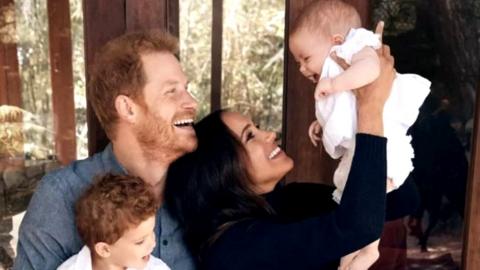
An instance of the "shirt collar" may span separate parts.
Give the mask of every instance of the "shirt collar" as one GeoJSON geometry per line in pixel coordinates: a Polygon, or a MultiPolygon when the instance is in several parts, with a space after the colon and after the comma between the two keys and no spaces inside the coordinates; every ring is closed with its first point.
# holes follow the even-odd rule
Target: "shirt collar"
{"type": "Polygon", "coordinates": [[[107,165],[109,168],[110,166],[109,171],[116,173],[127,174],[127,170],[120,164],[115,156],[113,151],[113,147],[112,143],[109,143],[104,150],[102,154],[102,158],[103,164],[107,165]]]}

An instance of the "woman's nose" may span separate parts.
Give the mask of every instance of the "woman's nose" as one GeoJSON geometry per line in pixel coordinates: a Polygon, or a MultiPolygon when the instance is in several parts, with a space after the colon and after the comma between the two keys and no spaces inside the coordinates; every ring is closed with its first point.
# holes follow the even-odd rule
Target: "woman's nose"
{"type": "Polygon", "coordinates": [[[276,138],[276,132],[268,131],[266,131],[267,135],[267,137],[266,137],[268,142],[275,142],[276,138]]]}

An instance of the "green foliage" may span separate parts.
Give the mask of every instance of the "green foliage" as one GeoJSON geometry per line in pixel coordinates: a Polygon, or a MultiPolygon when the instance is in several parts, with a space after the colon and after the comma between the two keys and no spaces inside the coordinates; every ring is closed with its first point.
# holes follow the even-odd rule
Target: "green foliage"
{"type": "MultiPolygon", "coordinates": [[[[253,120],[264,128],[281,131],[282,117],[283,75],[284,40],[284,22],[285,0],[240,1],[224,0],[223,23],[222,80],[222,107],[227,107],[252,116],[253,120]]],[[[181,60],[191,81],[192,92],[200,102],[200,115],[202,116],[209,112],[211,55],[211,1],[187,0],[181,0],[180,5],[181,12],[180,19],[181,60]]]]}
{"type": "Polygon", "coordinates": [[[26,0],[24,1],[15,1],[16,14],[15,19],[17,39],[17,52],[19,64],[21,81],[23,105],[23,109],[35,115],[41,126],[45,127],[45,132],[38,132],[32,137],[26,139],[25,143],[37,145],[43,149],[54,149],[53,141],[53,119],[51,107],[51,93],[50,70],[48,40],[48,28],[46,0],[26,0]]]}
{"type": "MultiPolygon", "coordinates": [[[[20,70],[23,104],[23,109],[35,115],[36,123],[43,127],[43,131],[26,132],[25,146],[34,145],[33,149],[43,149],[42,155],[32,156],[32,158],[40,158],[54,152],[53,127],[53,118],[51,102],[51,92],[49,53],[47,4],[46,0],[24,0],[15,2],[15,23],[18,57],[20,70]]],[[[70,0],[71,12],[72,53],[77,131],[77,157],[87,157],[86,114],[85,79],[84,60],[83,17],[82,0],[70,0]]],[[[24,125],[33,124],[24,119],[24,125]]]]}

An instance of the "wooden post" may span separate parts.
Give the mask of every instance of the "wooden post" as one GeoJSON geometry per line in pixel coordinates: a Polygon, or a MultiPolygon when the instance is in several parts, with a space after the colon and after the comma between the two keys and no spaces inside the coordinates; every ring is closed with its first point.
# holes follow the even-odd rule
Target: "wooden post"
{"type": "MultiPolygon", "coordinates": [[[[287,182],[297,181],[316,182],[331,184],[333,177],[333,172],[336,162],[329,157],[321,147],[315,148],[312,145],[307,134],[309,125],[315,118],[314,100],[313,99],[314,85],[302,76],[298,69],[299,68],[289,50],[288,43],[289,30],[302,8],[313,0],[287,0],[286,5],[285,42],[286,40],[285,57],[285,69],[283,119],[284,146],[287,152],[296,162],[295,168],[286,177],[287,182]]],[[[349,2],[358,9],[364,23],[369,23],[369,4],[368,0],[350,0],[349,2]]]]}
{"type": "Polygon", "coordinates": [[[10,105],[20,107],[22,107],[22,97],[18,63],[16,42],[15,11],[14,0],[0,0],[0,24],[3,30],[0,36],[0,105],[10,105]]]}
{"type": "MultiPolygon", "coordinates": [[[[84,18],[85,55],[86,75],[86,81],[89,82],[89,72],[94,62],[95,54],[107,41],[123,34],[126,30],[125,17],[125,0],[83,0],[84,18]]],[[[87,99],[87,114],[88,136],[88,145],[89,155],[92,155],[102,150],[108,144],[108,140],[90,104],[87,99]]]]}
{"type": "MultiPolygon", "coordinates": [[[[467,187],[467,192],[465,213],[464,236],[462,260],[462,269],[467,270],[476,270],[480,268],[480,188],[480,95],[477,90],[474,122],[472,150],[469,175],[467,187]]],[[[480,83],[478,87],[480,91],[480,83]]]]}
{"type": "Polygon", "coordinates": [[[212,30],[211,63],[211,110],[212,112],[221,108],[222,78],[222,51],[223,29],[223,0],[212,0],[212,30]]]}
{"type": "Polygon", "coordinates": [[[47,0],[49,32],[49,39],[51,72],[52,94],[52,104],[54,120],[55,152],[59,161],[63,164],[67,164],[76,159],[76,134],[75,119],[74,96],[72,61],[72,47],[70,17],[70,9],[68,0],[47,0]]]}

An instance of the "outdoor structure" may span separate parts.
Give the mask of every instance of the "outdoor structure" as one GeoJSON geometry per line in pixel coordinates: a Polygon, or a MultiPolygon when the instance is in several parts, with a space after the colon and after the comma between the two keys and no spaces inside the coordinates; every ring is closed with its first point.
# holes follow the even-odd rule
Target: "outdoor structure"
{"type": "MultiPolygon", "coordinates": [[[[95,53],[109,40],[127,32],[145,29],[164,29],[177,36],[179,35],[179,0],[83,0],[84,9],[86,76],[88,82],[88,71],[92,65],[95,53]]],[[[76,158],[72,68],[69,0],[48,0],[48,10],[52,95],[55,133],[55,152],[60,163],[65,165],[76,158]]],[[[310,144],[307,136],[298,136],[298,130],[307,130],[310,120],[304,115],[314,115],[314,106],[311,91],[300,91],[296,89],[313,89],[313,85],[301,76],[296,63],[287,49],[289,40],[286,40],[284,81],[283,132],[283,146],[292,158],[299,161],[294,170],[286,178],[287,182],[296,179],[329,183],[335,163],[325,154],[311,147],[304,147],[310,144]]],[[[462,269],[469,270],[480,269],[480,95],[477,95],[473,132],[473,141],[466,201],[463,257],[462,269]]],[[[2,39],[0,45],[0,105],[22,106],[22,97],[20,88],[19,67],[16,56],[17,48],[14,40],[2,39]]],[[[222,0],[213,0],[212,27],[211,92],[211,111],[221,107],[222,54],[218,53],[222,48],[222,0]]],[[[90,155],[102,150],[108,141],[91,107],[87,104],[88,146],[90,155]]],[[[301,8],[312,0],[286,0],[285,31],[286,38],[290,27],[301,8]]],[[[10,185],[0,175],[0,213],[2,217],[13,214],[17,211],[7,211],[8,199],[16,196],[5,196],[16,186],[10,185]]],[[[364,26],[371,27],[370,0],[349,0],[360,12],[364,26]]],[[[37,182],[38,171],[49,171],[53,165],[39,164],[28,175],[37,182]]],[[[13,4],[14,0],[0,0],[0,12],[13,4]]],[[[15,23],[7,27],[15,28],[15,23]]]]}

